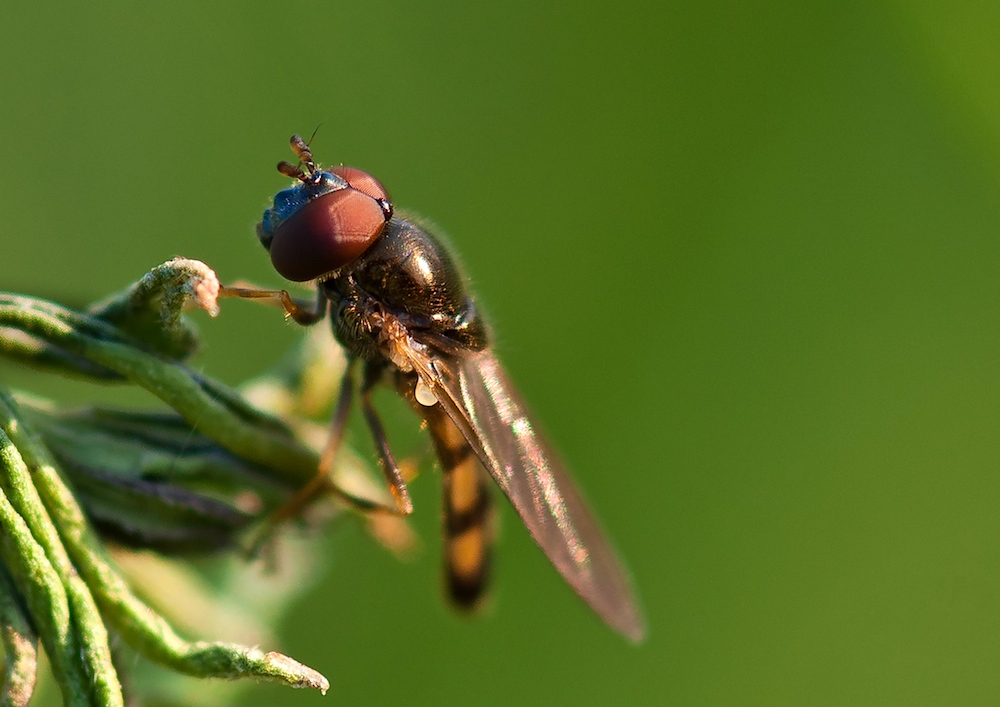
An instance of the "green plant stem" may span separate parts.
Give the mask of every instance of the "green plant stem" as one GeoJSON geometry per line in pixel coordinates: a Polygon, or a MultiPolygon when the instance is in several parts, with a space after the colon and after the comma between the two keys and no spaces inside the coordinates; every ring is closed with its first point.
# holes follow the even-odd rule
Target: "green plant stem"
{"type": "Polygon", "coordinates": [[[104,322],[43,301],[8,294],[0,296],[0,325],[17,328],[52,345],[117,372],[159,398],[207,436],[244,458],[272,469],[280,469],[282,474],[302,484],[312,479],[318,466],[318,456],[285,432],[281,422],[253,408],[232,394],[224,394],[220,386],[195,374],[183,365],[149,352],[104,322]]]}
{"type": "MultiPolygon", "coordinates": [[[[67,595],[59,577],[41,546],[34,538],[27,524],[10,502],[6,493],[0,489],[0,556],[24,599],[47,654],[67,707],[90,704],[84,671],[80,658],[80,643],[71,619],[67,595]]],[[[27,467],[17,449],[4,432],[0,429],[0,462],[7,478],[12,472],[27,474],[27,467]]]]}
{"type": "MultiPolygon", "coordinates": [[[[222,642],[188,642],[181,638],[166,621],[136,596],[108,559],[97,536],[42,445],[22,432],[18,441],[35,472],[35,481],[45,507],[56,523],[59,535],[82,578],[92,590],[106,618],[131,646],[150,659],[180,672],[199,677],[234,678],[246,677],[279,681],[294,687],[308,687],[326,691],[330,684],[321,674],[281,654],[222,642]]],[[[10,397],[0,397],[0,409],[16,410],[10,397]]]]}
{"type": "Polygon", "coordinates": [[[19,602],[19,594],[12,579],[4,567],[0,565],[0,638],[2,642],[5,659],[2,688],[0,686],[0,707],[26,707],[33,693],[37,674],[37,649],[38,639],[19,602]]]}
{"type": "Polygon", "coordinates": [[[90,591],[73,566],[49,514],[44,507],[29,470],[39,475],[41,460],[29,451],[38,444],[28,437],[14,407],[13,398],[0,390],[0,425],[12,449],[16,448],[22,460],[21,464],[8,465],[8,472],[0,482],[13,505],[43,549],[66,592],[72,618],[80,644],[84,671],[98,704],[112,706],[124,705],[120,684],[112,664],[107,632],[90,591]]]}
{"type": "MultiPolygon", "coordinates": [[[[8,571],[50,661],[66,705],[122,705],[121,689],[108,646],[108,625],[138,651],[155,662],[192,676],[224,678],[248,677],[327,691],[329,683],[321,674],[283,655],[229,643],[186,640],[134,593],[112,563],[43,439],[31,430],[13,398],[0,389],[0,560],[8,571]]],[[[187,368],[182,361],[198,347],[196,332],[181,315],[192,302],[214,314],[219,281],[204,263],[178,259],[154,268],[137,284],[82,313],[43,300],[0,292],[0,355],[70,374],[88,376],[97,382],[133,382],[151,392],[209,440],[227,450],[259,476],[261,488],[297,488],[314,477],[319,456],[296,438],[283,422],[251,406],[234,391],[187,368]]],[[[28,686],[18,694],[30,694],[35,672],[27,649],[8,649],[8,672],[28,686]]],[[[13,588],[5,594],[14,603],[0,605],[3,630],[14,625],[10,609],[17,606],[13,588]]],[[[179,491],[170,496],[169,480],[156,501],[164,505],[181,498],[179,491]]],[[[9,678],[0,697],[14,694],[9,678]]],[[[73,462],[75,446],[60,450],[73,462]]],[[[98,463],[95,469],[106,475],[115,471],[98,463]]],[[[171,458],[170,473],[184,472],[171,458]]],[[[142,447],[142,435],[128,441],[142,447]]],[[[182,499],[194,504],[190,492],[182,499]]]]}

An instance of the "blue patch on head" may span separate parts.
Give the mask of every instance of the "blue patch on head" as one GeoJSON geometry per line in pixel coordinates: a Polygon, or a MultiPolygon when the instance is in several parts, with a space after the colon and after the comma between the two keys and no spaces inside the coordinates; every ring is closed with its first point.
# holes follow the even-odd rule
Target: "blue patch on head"
{"type": "Polygon", "coordinates": [[[258,227],[258,232],[262,241],[270,241],[281,224],[300,210],[311,201],[332,192],[348,188],[348,184],[346,180],[330,172],[323,171],[314,173],[308,181],[298,183],[293,186],[278,192],[273,199],[273,205],[265,210],[261,221],[258,227]]]}

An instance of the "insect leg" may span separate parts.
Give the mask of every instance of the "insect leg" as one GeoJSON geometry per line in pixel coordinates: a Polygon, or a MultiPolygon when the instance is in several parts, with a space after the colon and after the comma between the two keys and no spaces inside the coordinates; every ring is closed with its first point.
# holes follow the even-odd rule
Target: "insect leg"
{"type": "Polygon", "coordinates": [[[384,476],[396,501],[399,512],[409,515],[413,509],[412,502],[401,471],[391,452],[384,429],[371,401],[371,394],[372,390],[381,377],[382,366],[378,364],[370,364],[365,367],[361,391],[361,399],[362,411],[371,433],[379,456],[380,465],[384,476]]]}
{"type": "Polygon", "coordinates": [[[328,304],[328,300],[322,290],[318,288],[316,302],[312,307],[296,300],[285,290],[266,290],[237,283],[236,286],[224,287],[220,289],[218,298],[233,297],[256,300],[263,300],[281,307],[287,314],[298,323],[304,325],[315,324],[326,316],[328,304]]]}
{"type": "MultiPolygon", "coordinates": [[[[321,456],[317,474],[290,499],[272,513],[267,522],[269,529],[273,529],[283,522],[299,515],[305,507],[323,493],[328,492],[332,493],[356,510],[367,513],[378,512],[401,515],[400,509],[356,495],[342,488],[332,480],[330,474],[334,460],[344,435],[353,399],[354,385],[354,361],[349,361],[343,377],[326,446],[321,456]]],[[[264,539],[271,533],[265,530],[264,539]]]]}

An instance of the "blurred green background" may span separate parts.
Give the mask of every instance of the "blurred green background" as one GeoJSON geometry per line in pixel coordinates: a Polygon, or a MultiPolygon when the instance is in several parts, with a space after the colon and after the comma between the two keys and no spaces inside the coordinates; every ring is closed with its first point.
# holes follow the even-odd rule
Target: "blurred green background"
{"type": "MultiPolygon", "coordinates": [[[[1000,7],[995,2],[537,3],[431,3],[200,3],[7,6],[0,31],[0,288],[38,293],[79,304],[117,289],[175,254],[204,259],[224,278],[279,284],[253,234],[254,223],[284,179],[273,170],[292,132],[312,133],[318,160],[364,167],[385,182],[397,204],[431,217],[450,235],[498,332],[498,350],[628,560],[648,613],[651,637],[637,649],[612,634],[574,598],[505,507],[494,608],[472,623],[452,616],[438,594],[438,485],[432,471],[413,483],[424,552],[409,566],[392,559],[351,523],[331,529],[319,583],[302,597],[281,629],[283,649],[331,677],[330,704],[991,704],[1000,692],[1000,291],[1000,7]]],[[[204,370],[233,384],[268,367],[301,332],[270,310],[231,302],[216,321],[201,317],[204,370]]],[[[318,695],[260,685],[241,704],[322,704],[318,695]]],[[[32,377],[4,367],[6,381],[82,400],[95,389],[32,377]]],[[[392,434],[410,451],[421,449],[413,420],[393,408],[392,434]]]]}

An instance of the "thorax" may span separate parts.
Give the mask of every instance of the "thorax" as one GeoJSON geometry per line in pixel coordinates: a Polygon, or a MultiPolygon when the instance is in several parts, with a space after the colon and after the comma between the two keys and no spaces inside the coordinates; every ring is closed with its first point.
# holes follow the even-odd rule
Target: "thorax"
{"type": "Polygon", "coordinates": [[[442,244],[422,227],[409,219],[394,217],[386,225],[385,232],[361,257],[319,284],[331,302],[331,317],[334,334],[350,355],[368,360],[384,358],[401,368],[398,354],[393,350],[400,336],[408,336],[421,345],[439,349],[446,354],[461,349],[479,350],[487,345],[486,330],[456,264],[442,244]]]}

